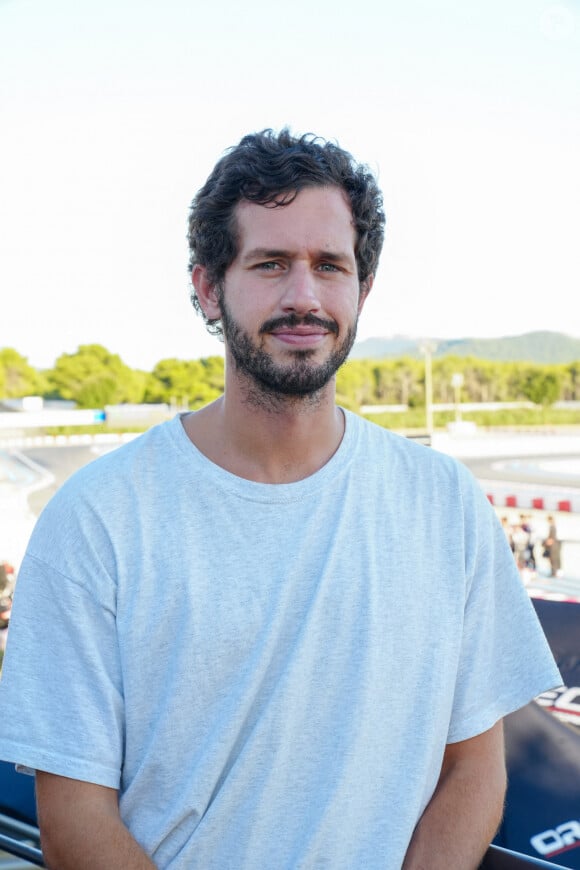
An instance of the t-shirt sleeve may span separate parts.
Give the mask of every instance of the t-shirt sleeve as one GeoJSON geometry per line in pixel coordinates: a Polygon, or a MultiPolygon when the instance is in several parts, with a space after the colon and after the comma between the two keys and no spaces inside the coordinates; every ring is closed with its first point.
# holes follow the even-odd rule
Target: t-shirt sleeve
{"type": "Polygon", "coordinates": [[[50,521],[43,516],[37,525],[19,573],[0,689],[2,720],[0,727],[0,757],[24,767],[41,770],[114,788],[119,787],[123,741],[123,699],[121,671],[115,627],[115,586],[94,546],[77,520],[61,517],[56,509],[49,509],[50,521]]]}
{"type": "Polygon", "coordinates": [[[475,736],[490,728],[501,718],[526,704],[542,692],[563,683],[531,602],[519,575],[513,556],[495,512],[477,483],[465,472],[462,483],[465,517],[466,588],[460,657],[448,738],[448,742],[455,742],[475,736]]]}

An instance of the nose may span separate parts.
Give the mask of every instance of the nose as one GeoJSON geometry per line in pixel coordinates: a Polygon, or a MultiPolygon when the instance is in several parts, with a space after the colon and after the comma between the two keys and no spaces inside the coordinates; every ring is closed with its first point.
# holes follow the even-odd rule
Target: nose
{"type": "Polygon", "coordinates": [[[293,311],[300,315],[319,310],[321,306],[318,294],[316,278],[307,263],[295,262],[290,270],[281,301],[281,307],[286,311],[293,311]]]}

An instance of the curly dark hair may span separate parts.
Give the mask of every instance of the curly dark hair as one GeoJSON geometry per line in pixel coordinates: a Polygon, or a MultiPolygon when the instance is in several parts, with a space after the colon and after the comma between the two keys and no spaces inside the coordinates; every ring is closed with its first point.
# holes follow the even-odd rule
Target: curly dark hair
{"type": "MultiPolygon", "coordinates": [[[[226,271],[237,255],[238,237],[235,215],[236,205],[243,200],[279,208],[290,203],[303,188],[319,186],[337,186],[345,192],[350,203],[357,240],[355,248],[358,276],[361,287],[376,271],[383,243],[385,219],[382,196],[374,176],[366,166],[356,163],[353,157],[337,145],[310,134],[296,137],[286,127],[277,133],[270,128],[244,136],[238,144],[227,150],[191,203],[188,236],[190,253],[189,272],[198,264],[206,267],[209,280],[217,286],[223,281],[226,271]]],[[[190,297],[195,308],[203,317],[209,333],[222,335],[221,320],[209,320],[202,310],[193,287],[190,297]]]]}

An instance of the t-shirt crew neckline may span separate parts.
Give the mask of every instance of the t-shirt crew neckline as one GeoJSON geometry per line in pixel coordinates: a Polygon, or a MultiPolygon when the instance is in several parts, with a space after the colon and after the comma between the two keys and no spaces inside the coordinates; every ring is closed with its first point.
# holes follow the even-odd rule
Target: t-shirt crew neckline
{"type": "Polygon", "coordinates": [[[345,420],[345,427],[342,439],[336,451],[326,463],[315,473],[301,480],[285,484],[276,484],[257,482],[240,477],[214,463],[197,448],[189,438],[183,425],[183,419],[187,414],[178,414],[169,424],[169,430],[176,446],[185,455],[193,474],[193,481],[200,472],[217,486],[240,498],[271,503],[278,503],[301,500],[324,487],[331,480],[336,480],[350,463],[358,436],[358,420],[355,415],[341,407],[345,420]]]}

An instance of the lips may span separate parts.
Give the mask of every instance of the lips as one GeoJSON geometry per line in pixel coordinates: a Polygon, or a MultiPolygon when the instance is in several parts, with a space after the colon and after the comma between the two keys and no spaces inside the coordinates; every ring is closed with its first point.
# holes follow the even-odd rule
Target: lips
{"type": "Polygon", "coordinates": [[[290,315],[286,317],[273,318],[262,325],[260,332],[263,334],[271,334],[279,336],[283,335],[302,336],[323,336],[330,333],[338,336],[338,324],[332,320],[324,320],[315,316],[310,314],[301,319],[295,315],[290,315]]]}
{"type": "Polygon", "coordinates": [[[295,327],[279,327],[278,329],[270,330],[270,334],[279,335],[291,334],[292,335],[301,336],[324,335],[328,333],[327,329],[321,327],[301,326],[295,327]]]}
{"type": "Polygon", "coordinates": [[[328,334],[328,330],[317,328],[290,328],[286,327],[271,331],[270,334],[274,336],[285,343],[297,346],[313,345],[321,342],[328,334]]]}

